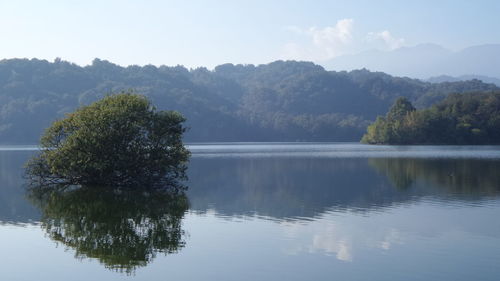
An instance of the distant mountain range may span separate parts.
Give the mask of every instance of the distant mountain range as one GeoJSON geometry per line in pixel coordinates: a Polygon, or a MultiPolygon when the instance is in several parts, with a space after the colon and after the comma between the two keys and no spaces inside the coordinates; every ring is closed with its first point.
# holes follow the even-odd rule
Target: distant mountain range
{"type": "Polygon", "coordinates": [[[455,52],[447,49],[435,44],[422,44],[412,47],[404,47],[391,51],[384,51],[374,50],[362,52],[358,54],[341,56],[321,64],[328,70],[349,70],[365,68],[371,71],[381,71],[393,75],[424,79],[437,76],[445,75],[454,77],[469,76],[485,76],[500,79],[500,44],[491,44],[474,46],[455,52]]]}

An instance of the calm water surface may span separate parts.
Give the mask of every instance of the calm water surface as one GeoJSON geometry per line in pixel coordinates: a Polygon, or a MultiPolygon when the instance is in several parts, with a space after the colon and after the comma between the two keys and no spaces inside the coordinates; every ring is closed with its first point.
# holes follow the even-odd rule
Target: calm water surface
{"type": "Polygon", "coordinates": [[[340,143],[222,143],[218,144],[191,144],[192,157],[190,165],[187,196],[173,200],[159,194],[82,192],[55,195],[48,198],[35,196],[26,192],[21,166],[36,152],[34,147],[0,146],[0,280],[290,280],[500,280],[500,146],[370,146],[340,143]]]}

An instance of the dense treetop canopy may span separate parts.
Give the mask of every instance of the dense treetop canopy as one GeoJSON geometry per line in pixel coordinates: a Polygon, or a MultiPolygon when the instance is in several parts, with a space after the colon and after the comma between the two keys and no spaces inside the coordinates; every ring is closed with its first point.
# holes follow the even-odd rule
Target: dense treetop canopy
{"type": "Polygon", "coordinates": [[[445,100],[427,109],[417,110],[405,99],[398,99],[385,117],[378,117],[376,121],[368,127],[367,132],[363,137],[362,141],[366,143],[379,144],[500,144],[500,92],[490,92],[488,93],[469,93],[449,95],[445,100]]]}
{"type": "Polygon", "coordinates": [[[88,106],[81,107],[64,118],[53,123],[45,132],[41,139],[42,152],[28,164],[28,172],[35,182],[42,184],[49,183],[60,183],[94,185],[127,186],[158,186],[167,184],[176,179],[183,178],[189,153],[182,143],[182,135],[186,129],[181,125],[185,120],[183,116],[174,111],[157,111],[148,99],[140,95],[128,93],[122,93],[115,95],[110,95],[88,106]]]}
{"type": "Polygon", "coordinates": [[[239,65],[227,64],[218,66],[212,71],[205,68],[187,69],[181,66],[172,67],[147,65],[122,67],[106,61],[97,59],[90,65],[83,67],[60,60],[50,62],[43,60],[12,59],[0,61],[0,143],[36,143],[45,128],[58,118],[82,105],[101,99],[107,93],[114,93],[131,88],[145,95],[160,109],[171,109],[181,112],[187,119],[186,126],[193,129],[186,133],[187,141],[293,141],[297,140],[338,141],[357,141],[371,122],[379,115],[385,114],[397,97],[404,96],[419,109],[443,100],[449,93],[495,90],[496,86],[476,80],[460,82],[429,83],[414,79],[395,77],[383,73],[358,70],[347,72],[325,71],[322,67],[309,62],[279,61],[262,65],[239,65]]]}

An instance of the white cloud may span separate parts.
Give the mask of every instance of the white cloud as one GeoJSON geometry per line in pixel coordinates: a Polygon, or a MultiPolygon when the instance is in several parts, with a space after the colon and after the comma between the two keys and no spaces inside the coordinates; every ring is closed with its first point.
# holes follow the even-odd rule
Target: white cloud
{"type": "Polygon", "coordinates": [[[297,43],[289,43],[284,46],[284,58],[309,60],[318,61],[330,59],[345,54],[352,42],[353,37],[352,33],[353,29],[354,21],[353,19],[343,19],[338,21],[334,26],[328,26],[323,28],[313,27],[306,29],[302,29],[295,26],[289,26],[285,29],[297,34],[307,36],[310,41],[305,46],[297,43]]]}
{"type": "Polygon", "coordinates": [[[319,250],[324,252],[328,254],[334,254],[338,260],[349,262],[353,261],[352,247],[351,242],[349,238],[342,239],[335,236],[335,232],[331,233],[321,233],[314,235],[312,245],[309,251],[313,253],[319,250]]]}
{"type": "Polygon", "coordinates": [[[297,35],[299,40],[285,44],[282,49],[282,59],[306,60],[318,62],[326,61],[342,55],[353,54],[365,50],[372,49],[393,50],[402,47],[405,43],[404,38],[396,38],[387,30],[379,32],[370,32],[364,36],[360,34],[356,38],[354,27],[354,19],[342,19],[337,21],[335,25],[321,28],[315,27],[306,28],[306,29],[295,26],[288,26],[284,29],[297,35]]]}
{"type": "Polygon", "coordinates": [[[367,38],[369,42],[373,42],[379,40],[381,40],[389,50],[393,50],[399,48],[403,46],[405,42],[405,38],[396,38],[393,36],[391,34],[388,30],[383,30],[385,31],[377,32],[372,32],[368,33],[367,38]]]}
{"type": "Polygon", "coordinates": [[[343,19],[338,21],[336,25],[319,29],[315,27],[309,29],[309,33],[313,40],[314,45],[321,50],[325,52],[327,58],[332,58],[341,55],[345,50],[345,49],[352,41],[353,19],[343,19]]]}
{"type": "Polygon", "coordinates": [[[282,225],[287,227],[284,230],[285,236],[291,241],[297,241],[297,239],[303,238],[303,241],[289,245],[289,247],[284,249],[284,252],[290,255],[296,255],[304,252],[311,253],[323,253],[327,255],[335,256],[339,260],[347,262],[353,261],[352,244],[351,237],[347,235],[333,223],[321,224],[314,223],[308,224],[286,223],[282,225]]]}

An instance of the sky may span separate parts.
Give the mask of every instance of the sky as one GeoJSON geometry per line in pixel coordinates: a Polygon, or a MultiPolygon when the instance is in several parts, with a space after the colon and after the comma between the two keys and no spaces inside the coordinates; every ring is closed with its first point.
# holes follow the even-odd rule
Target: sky
{"type": "Polygon", "coordinates": [[[455,51],[475,45],[500,43],[500,0],[459,1],[436,0],[432,1],[378,1],[264,0],[198,0],[194,1],[108,0],[63,1],[59,0],[0,0],[0,59],[11,58],[37,58],[51,61],[58,58],[82,65],[90,64],[94,58],[104,59],[122,65],[184,65],[191,68],[202,66],[210,68],[225,63],[261,64],[280,59],[308,60],[320,63],[336,57],[373,49],[388,50],[425,43],[434,43],[455,51]]]}

